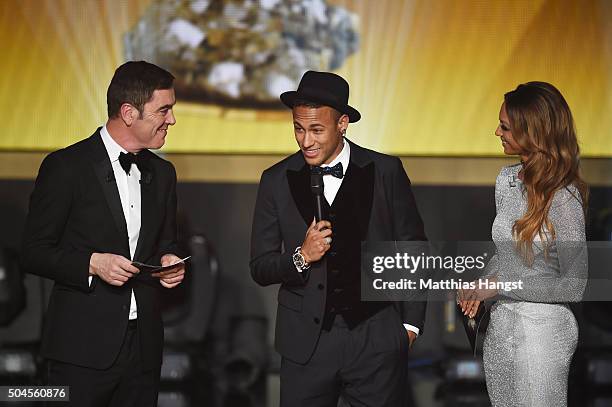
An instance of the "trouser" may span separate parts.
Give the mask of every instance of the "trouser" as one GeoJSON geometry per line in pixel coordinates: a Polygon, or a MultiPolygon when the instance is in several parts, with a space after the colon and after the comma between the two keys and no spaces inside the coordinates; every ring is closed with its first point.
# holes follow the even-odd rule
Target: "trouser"
{"type": "MultiPolygon", "coordinates": [[[[47,360],[47,386],[69,386],[70,403],[49,403],[48,406],[103,407],[156,407],[159,387],[160,368],[149,370],[143,370],[136,321],[130,321],[120,352],[112,366],[107,369],[101,370],[78,366],[54,360],[47,360]]],[[[91,352],[97,351],[92,347],[91,352]]]]}
{"type": "Polygon", "coordinates": [[[340,396],[344,401],[352,406],[402,407],[407,405],[408,386],[407,372],[409,341],[407,332],[394,308],[389,306],[366,320],[350,331],[341,315],[336,317],[330,331],[322,331],[313,356],[306,364],[299,364],[283,357],[281,364],[281,407],[336,407],[340,396]]]}

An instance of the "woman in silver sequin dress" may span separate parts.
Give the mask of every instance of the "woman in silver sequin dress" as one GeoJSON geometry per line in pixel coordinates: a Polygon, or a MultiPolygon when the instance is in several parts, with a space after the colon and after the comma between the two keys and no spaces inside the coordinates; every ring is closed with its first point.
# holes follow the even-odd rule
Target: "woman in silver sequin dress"
{"type": "Polygon", "coordinates": [[[506,94],[500,112],[500,123],[495,133],[501,140],[505,154],[521,156],[521,163],[503,168],[497,178],[495,192],[497,214],[491,229],[497,252],[487,267],[487,280],[498,283],[523,281],[523,288],[506,292],[502,290],[475,290],[460,293],[465,314],[474,315],[481,300],[496,297],[486,334],[483,357],[488,392],[494,407],[514,407],[521,406],[562,407],[567,405],[567,386],[569,369],[578,339],[578,325],[567,303],[581,300],[587,276],[584,209],[587,198],[587,189],[579,174],[579,151],[571,112],[561,93],[549,83],[529,82],[506,94]]]}

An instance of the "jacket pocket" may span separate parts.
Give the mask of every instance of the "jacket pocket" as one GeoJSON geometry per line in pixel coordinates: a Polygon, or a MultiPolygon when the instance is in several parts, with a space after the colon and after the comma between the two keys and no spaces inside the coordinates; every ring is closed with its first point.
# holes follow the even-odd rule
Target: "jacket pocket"
{"type": "Polygon", "coordinates": [[[287,289],[281,288],[278,294],[278,303],[283,306],[296,311],[301,312],[302,308],[303,296],[299,294],[287,289]]]}

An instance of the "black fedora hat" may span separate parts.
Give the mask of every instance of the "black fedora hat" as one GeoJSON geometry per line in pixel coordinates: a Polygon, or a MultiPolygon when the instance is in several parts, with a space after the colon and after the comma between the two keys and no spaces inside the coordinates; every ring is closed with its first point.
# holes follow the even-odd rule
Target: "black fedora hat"
{"type": "Polygon", "coordinates": [[[348,114],[349,122],[357,122],[361,117],[360,113],[355,109],[348,105],[349,89],[348,83],[341,77],[333,73],[327,72],[307,71],[300,80],[297,91],[290,91],[282,93],[280,96],[281,101],[290,108],[292,109],[296,100],[303,100],[331,107],[342,113],[348,114]]]}

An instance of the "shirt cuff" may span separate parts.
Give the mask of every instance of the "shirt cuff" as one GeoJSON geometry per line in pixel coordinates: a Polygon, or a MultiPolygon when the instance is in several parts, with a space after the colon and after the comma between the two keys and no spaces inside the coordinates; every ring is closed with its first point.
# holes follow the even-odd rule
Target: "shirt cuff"
{"type": "Polygon", "coordinates": [[[90,289],[91,288],[91,284],[92,282],[93,276],[89,276],[88,279],[90,289]]]}
{"type": "Polygon", "coordinates": [[[415,333],[418,337],[420,330],[419,328],[409,324],[405,324],[405,322],[403,325],[407,331],[411,331],[415,333]]]}

